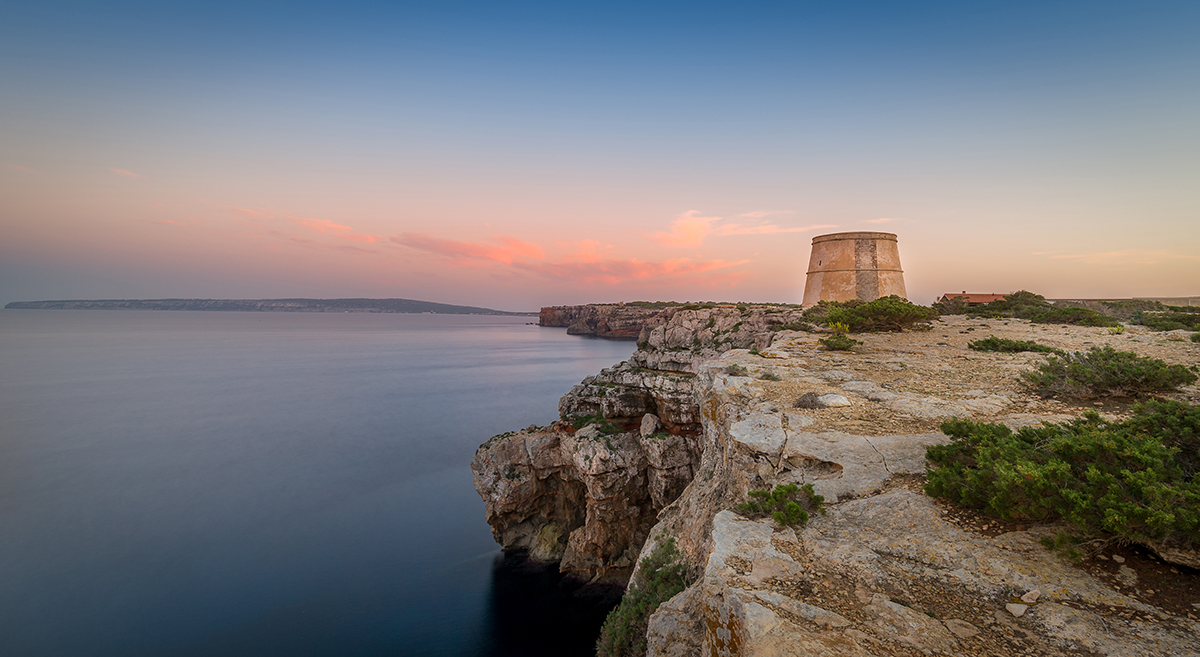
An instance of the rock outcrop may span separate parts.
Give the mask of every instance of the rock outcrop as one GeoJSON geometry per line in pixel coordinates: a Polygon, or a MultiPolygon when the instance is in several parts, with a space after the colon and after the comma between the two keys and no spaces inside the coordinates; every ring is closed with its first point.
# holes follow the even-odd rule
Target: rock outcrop
{"type": "MultiPolygon", "coordinates": [[[[1146,577],[1169,566],[1091,561],[1077,568],[1038,544],[1059,528],[1003,523],[945,505],[922,494],[925,447],[949,440],[936,428],[942,418],[958,416],[1023,425],[1065,420],[1085,409],[1031,395],[1019,386],[1017,373],[1042,358],[1033,354],[980,354],[964,348],[980,327],[1000,337],[1030,339],[1069,350],[1109,344],[1173,362],[1195,361],[1197,346],[1155,340],[1138,326],[1119,336],[1101,329],[1033,326],[1019,321],[948,318],[929,332],[860,336],[866,344],[854,353],[824,352],[800,327],[798,313],[785,308],[668,309],[639,333],[640,348],[629,361],[588,378],[560,400],[561,423],[494,438],[480,448],[472,465],[497,540],[583,577],[625,577],[667,536],[701,575],[687,590],[660,606],[649,622],[648,641],[651,655],[1023,655],[1027,654],[1200,655],[1199,576],[1183,566],[1155,581],[1146,577]],[[784,483],[811,484],[827,501],[827,513],[797,530],[741,517],[732,511],[752,491],[784,483]]],[[[1200,393],[1194,386],[1181,394],[1194,402],[1200,393]]]]}
{"type": "Polygon", "coordinates": [[[658,321],[663,312],[662,308],[617,304],[594,304],[588,305],[543,307],[539,315],[539,325],[547,327],[565,327],[571,335],[587,335],[611,339],[626,340],[635,340],[647,324],[658,321]]]}
{"type": "MultiPolygon", "coordinates": [[[[498,542],[507,549],[526,549],[535,560],[560,562],[560,569],[588,580],[597,576],[627,578],[636,562],[635,558],[662,509],[676,499],[695,475],[701,452],[701,421],[697,390],[697,368],[731,348],[770,344],[771,328],[798,319],[798,311],[767,306],[751,308],[670,308],[659,312],[654,321],[640,325],[637,338],[643,346],[627,361],[588,377],[559,401],[560,421],[546,427],[535,427],[494,437],[479,448],[472,462],[475,484],[486,504],[487,519],[498,542]]],[[[615,306],[600,306],[595,313],[559,312],[561,308],[543,309],[543,316],[564,322],[580,317],[610,317],[615,306]]]]}

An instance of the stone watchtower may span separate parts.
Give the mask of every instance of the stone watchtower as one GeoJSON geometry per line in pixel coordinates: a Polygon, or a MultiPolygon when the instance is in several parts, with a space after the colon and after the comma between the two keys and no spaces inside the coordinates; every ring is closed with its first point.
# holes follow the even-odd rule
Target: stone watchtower
{"type": "Polygon", "coordinates": [[[814,236],[802,305],[807,307],[822,301],[873,300],[884,296],[895,295],[906,298],[906,290],[901,269],[896,234],[880,232],[846,232],[814,236]]]}

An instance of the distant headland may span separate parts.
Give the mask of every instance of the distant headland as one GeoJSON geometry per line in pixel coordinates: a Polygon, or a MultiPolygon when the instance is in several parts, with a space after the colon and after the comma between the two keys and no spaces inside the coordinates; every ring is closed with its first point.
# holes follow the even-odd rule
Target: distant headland
{"type": "Polygon", "coordinates": [[[455,305],[407,299],[379,299],[359,298],[337,299],[155,299],[57,300],[9,302],[4,309],[97,310],[155,310],[200,311],[375,313],[507,315],[532,316],[537,312],[510,312],[478,307],[455,305]]]}

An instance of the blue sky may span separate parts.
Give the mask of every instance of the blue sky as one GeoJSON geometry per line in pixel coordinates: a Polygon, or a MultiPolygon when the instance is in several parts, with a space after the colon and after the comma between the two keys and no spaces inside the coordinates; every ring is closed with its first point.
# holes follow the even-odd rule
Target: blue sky
{"type": "Polygon", "coordinates": [[[1200,5],[1193,3],[938,3],[708,4],[444,3],[431,4],[91,3],[6,3],[0,37],[0,225],[10,237],[0,249],[0,300],[124,296],[396,296],[509,307],[640,298],[799,300],[810,237],[823,231],[876,229],[897,232],[913,300],[964,287],[986,292],[1032,288],[1052,296],[1196,295],[1200,272],[1200,5]],[[711,218],[701,242],[661,239],[690,217],[711,218]]]}

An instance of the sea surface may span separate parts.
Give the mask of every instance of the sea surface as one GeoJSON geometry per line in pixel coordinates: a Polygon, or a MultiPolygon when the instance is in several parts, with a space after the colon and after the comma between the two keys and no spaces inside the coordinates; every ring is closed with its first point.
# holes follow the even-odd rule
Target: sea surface
{"type": "Polygon", "coordinates": [[[578,338],[557,329],[526,325],[535,318],[443,315],[4,310],[0,312],[0,654],[29,656],[256,655],[589,655],[601,610],[575,598],[553,574],[506,566],[484,520],[484,506],[473,488],[469,462],[476,447],[493,434],[554,420],[558,398],[585,376],[630,356],[633,343],[578,338]]]}

